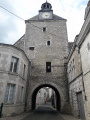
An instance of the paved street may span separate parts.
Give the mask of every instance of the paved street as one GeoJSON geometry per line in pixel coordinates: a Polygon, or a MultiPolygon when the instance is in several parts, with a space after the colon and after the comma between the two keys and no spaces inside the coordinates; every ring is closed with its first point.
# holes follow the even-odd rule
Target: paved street
{"type": "Polygon", "coordinates": [[[23,113],[17,116],[12,117],[8,117],[0,118],[0,120],[81,120],[74,117],[71,115],[59,114],[61,113],[57,112],[54,108],[52,108],[50,104],[47,105],[45,105],[37,107],[37,108],[34,112],[30,113],[23,113]]]}
{"type": "Polygon", "coordinates": [[[65,120],[61,117],[60,113],[59,113],[51,107],[50,107],[46,105],[42,106],[40,106],[30,115],[24,118],[23,120],[65,120]]]}

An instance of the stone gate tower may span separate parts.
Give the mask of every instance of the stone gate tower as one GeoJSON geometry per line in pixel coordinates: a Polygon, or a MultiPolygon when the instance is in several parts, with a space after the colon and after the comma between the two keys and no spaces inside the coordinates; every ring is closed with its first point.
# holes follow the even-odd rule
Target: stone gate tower
{"type": "MultiPolygon", "coordinates": [[[[22,37],[25,38],[20,40],[23,41],[24,41],[24,46],[23,50],[24,50],[27,56],[31,62],[30,77],[28,85],[27,97],[26,104],[26,110],[35,109],[36,97],[38,90],[43,87],[50,87],[55,90],[56,94],[57,102],[57,110],[59,110],[62,112],[64,111],[66,107],[64,106],[67,104],[68,100],[68,94],[66,74],[65,69],[66,71],[65,64],[65,58],[67,57],[68,53],[68,40],[67,36],[66,19],[65,19],[54,14],[53,13],[52,6],[50,3],[46,2],[41,6],[41,10],[39,10],[39,14],[32,18],[25,21],[26,25],[26,31],[24,36],[22,37]]],[[[22,48],[22,43],[21,45],[20,41],[16,43],[16,46],[18,46],[22,48]]]]}

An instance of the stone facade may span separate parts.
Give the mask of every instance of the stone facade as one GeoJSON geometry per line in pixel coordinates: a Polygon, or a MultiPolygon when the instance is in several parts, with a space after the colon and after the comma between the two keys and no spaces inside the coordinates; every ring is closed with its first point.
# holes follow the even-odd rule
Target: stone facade
{"type": "Polygon", "coordinates": [[[3,116],[8,116],[16,114],[18,114],[24,111],[25,106],[26,86],[27,82],[27,78],[29,63],[28,59],[22,50],[19,49],[11,45],[0,44],[0,103],[4,103],[3,112],[3,116]],[[16,72],[16,73],[11,71],[10,69],[11,63],[12,56],[13,57],[18,58],[18,68],[16,72]],[[8,94],[10,95],[8,98],[6,96],[7,86],[9,85],[10,86],[15,86],[15,91],[13,92],[14,96],[13,101],[10,100],[10,96],[13,96],[11,95],[9,94],[13,94],[11,92],[11,88],[9,89],[9,93],[7,93],[8,94]],[[26,65],[25,74],[24,72],[25,76],[23,78],[23,71],[24,67],[23,69],[24,64],[26,65]],[[13,102],[13,104],[9,104],[12,102],[13,102]],[[22,99],[20,98],[21,96],[22,98],[22,99]],[[22,93],[22,97],[21,95],[22,93]]]}
{"type": "Polygon", "coordinates": [[[84,120],[90,120],[90,94],[89,90],[90,86],[90,79],[89,81],[90,75],[90,1],[89,1],[86,8],[85,15],[85,20],[80,32],[79,35],[76,36],[73,47],[72,48],[68,57],[68,75],[69,91],[70,103],[72,108],[73,114],[74,115],[79,117],[84,120]]]}
{"type": "MultiPolygon", "coordinates": [[[[67,83],[67,81],[65,77],[65,68],[66,70],[64,63],[65,65],[65,58],[67,57],[68,53],[68,41],[67,34],[66,21],[67,20],[53,14],[53,19],[45,19],[39,20],[39,15],[36,16],[30,19],[25,21],[26,25],[26,29],[24,43],[24,51],[31,62],[31,67],[29,84],[28,91],[28,96],[26,109],[28,110],[32,109],[35,104],[33,99],[36,99],[35,90],[44,87],[42,86],[49,87],[56,89],[57,92],[58,90],[59,97],[57,100],[59,105],[57,105],[57,107],[59,106],[61,111],[64,112],[64,107],[68,102],[67,83]],[[51,64],[51,72],[47,72],[46,70],[46,66],[47,62],[51,64]],[[49,41],[49,46],[48,44],[49,41]],[[33,96],[34,94],[34,98],[33,96]]],[[[16,46],[20,48],[20,44],[22,40],[22,37],[20,41],[19,39],[19,42],[16,42],[15,45],[16,46]]],[[[44,3],[47,4],[49,3],[44,3]]]]}
{"type": "Polygon", "coordinates": [[[68,71],[67,69],[68,77],[69,91],[69,97],[70,103],[72,110],[72,114],[77,117],[81,116],[79,114],[79,108],[78,105],[79,107],[78,103],[77,94],[81,92],[83,94],[84,94],[83,89],[82,74],[81,63],[80,58],[80,54],[78,48],[75,43],[74,43],[72,48],[68,57],[68,71]]]}
{"type": "MultiPolygon", "coordinates": [[[[84,23],[80,33],[80,37],[78,39],[78,43],[77,43],[80,49],[81,59],[82,68],[83,76],[84,89],[85,93],[85,109],[86,119],[89,120],[90,120],[90,104],[89,106],[90,102],[90,86],[89,88],[90,84],[90,4],[89,5],[87,6],[89,10],[87,14],[87,16],[84,23]]],[[[89,4],[90,2],[89,0],[89,4]]]]}
{"type": "Polygon", "coordinates": [[[36,98],[36,103],[37,107],[38,105],[42,105],[48,102],[52,103],[51,102],[52,90],[53,89],[46,87],[42,88],[38,91],[36,98]]]}
{"type": "Polygon", "coordinates": [[[13,45],[16,46],[18,48],[23,50],[24,52],[25,46],[25,34],[13,45]]]}
{"type": "Polygon", "coordinates": [[[80,50],[81,56],[82,66],[83,74],[83,78],[85,90],[86,99],[85,102],[85,107],[87,120],[90,120],[90,32],[89,32],[85,40],[82,45],[80,50]]]}
{"type": "Polygon", "coordinates": [[[86,115],[86,120],[90,120],[90,105],[89,107],[90,99],[90,94],[89,90],[90,82],[89,78],[90,76],[90,2],[89,0],[85,14],[85,20],[80,32],[76,37],[74,43],[68,43],[66,21],[66,19],[60,17],[54,14],[52,9],[51,11],[52,5],[47,2],[43,4],[39,14],[32,18],[25,21],[26,25],[26,30],[24,35],[13,45],[0,44],[0,103],[4,103],[3,112],[3,116],[9,116],[13,115],[18,114],[25,111],[34,110],[36,106],[36,98],[38,91],[44,87],[48,87],[52,88],[55,94],[55,106],[57,110],[63,113],[68,113],[70,109],[75,117],[80,117],[84,120],[86,115]],[[80,107],[80,103],[82,103],[82,108],[80,107]],[[79,111],[83,109],[82,114],[79,111]],[[71,108],[70,108],[69,104],[70,102],[71,108]],[[83,115],[85,110],[85,116],[83,115]]]}
{"type": "MultiPolygon", "coordinates": [[[[55,91],[56,95],[56,109],[62,112],[65,112],[68,102],[68,91],[67,86],[66,71],[65,60],[68,54],[68,40],[67,36],[66,19],[60,17],[56,15],[52,14],[54,10],[51,10],[51,4],[50,4],[46,2],[46,3],[43,4],[43,8],[38,15],[30,19],[25,21],[26,25],[26,29],[25,34],[13,45],[15,46],[5,45],[1,45],[0,49],[1,55],[0,54],[1,60],[1,72],[0,79],[1,85],[4,84],[4,88],[1,88],[1,91],[4,90],[4,92],[1,92],[3,97],[0,97],[0,102],[4,102],[3,115],[13,115],[24,111],[25,110],[29,111],[30,110],[35,109],[36,105],[36,97],[39,90],[44,87],[49,87],[53,89],[55,91]],[[53,15],[51,19],[44,18],[43,19],[41,14],[44,13],[46,14],[47,12],[53,15]],[[23,93],[23,102],[20,98],[21,95],[22,97],[22,91],[23,93]],[[50,7],[46,9],[49,5],[50,7]],[[5,53],[5,55],[4,55],[1,53],[5,53]],[[4,71],[8,71],[6,72],[4,74],[4,71]],[[22,76],[27,76],[24,78],[22,76]],[[7,81],[5,84],[3,82],[7,81]],[[11,101],[13,103],[11,106],[11,101]],[[6,103],[10,103],[10,104],[6,104],[6,103]],[[40,20],[39,18],[40,15],[40,20]],[[9,50],[9,55],[8,53],[9,50]],[[26,95],[25,93],[26,90],[26,95]],[[25,75],[24,74],[25,71],[25,75]]],[[[46,17],[45,14],[44,17],[46,17]]]]}
{"type": "Polygon", "coordinates": [[[43,88],[41,88],[38,92],[36,98],[36,106],[45,104],[47,93],[47,91],[43,88]]]}

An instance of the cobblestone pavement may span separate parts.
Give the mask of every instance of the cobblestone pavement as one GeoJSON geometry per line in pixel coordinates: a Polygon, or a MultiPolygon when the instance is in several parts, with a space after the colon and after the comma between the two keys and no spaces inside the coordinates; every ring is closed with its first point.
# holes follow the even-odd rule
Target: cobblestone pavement
{"type": "Polygon", "coordinates": [[[1,118],[0,120],[81,120],[73,117],[74,116],[69,115],[65,115],[61,114],[51,107],[49,106],[44,106],[46,105],[42,106],[39,106],[34,112],[30,113],[24,113],[19,115],[15,117],[11,117],[1,118]]]}

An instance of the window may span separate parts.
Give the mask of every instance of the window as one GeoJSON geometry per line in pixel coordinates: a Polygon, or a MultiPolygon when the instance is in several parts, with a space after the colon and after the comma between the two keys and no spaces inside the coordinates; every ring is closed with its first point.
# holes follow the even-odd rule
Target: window
{"type": "Polygon", "coordinates": [[[25,73],[26,65],[24,64],[23,74],[23,78],[25,78],[25,73]]]}
{"type": "Polygon", "coordinates": [[[90,50],[90,43],[87,44],[88,50],[90,50]]]}
{"type": "Polygon", "coordinates": [[[47,41],[47,45],[49,46],[50,45],[50,41],[47,41]]]}
{"type": "Polygon", "coordinates": [[[13,84],[7,84],[5,97],[5,103],[14,103],[14,99],[15,89],[15,85],[13,84]]]}
{"type": "Polygon", "coordinates": [[[47,5],[47,8],[49,8],[49,5],[47,5]]]}
{"type": "Polygon", "coordinates": [[[12,57],[11,62],[10,70],[11,72],[15,72],[16,74],[17,70],[18,60],[18,58],[12,57]]]}
{"type": "Polygon", "coordinates": [[[47,31],[46,30],[46,27],[43,27],[43,32],[47,31]]]}
{"type": "Polygon", "coordinates": [[[34,47],[29,47],[29,50],[34,50],[34,47]]]}
{"type": "Polygon", "coordinates": [[[44,5],[44,9],[46,6],[47,5],[44,5]]]}
{"type": "Polygon", "coordinates": [[[46,72],[51,72],[51,62],[46,62],[46,72]]]}
{"type": "Polygon", "coordinates": [[[20,102],[23,102],[23,99],[24,87],[21,87],[20,94],[20,102]]]}

